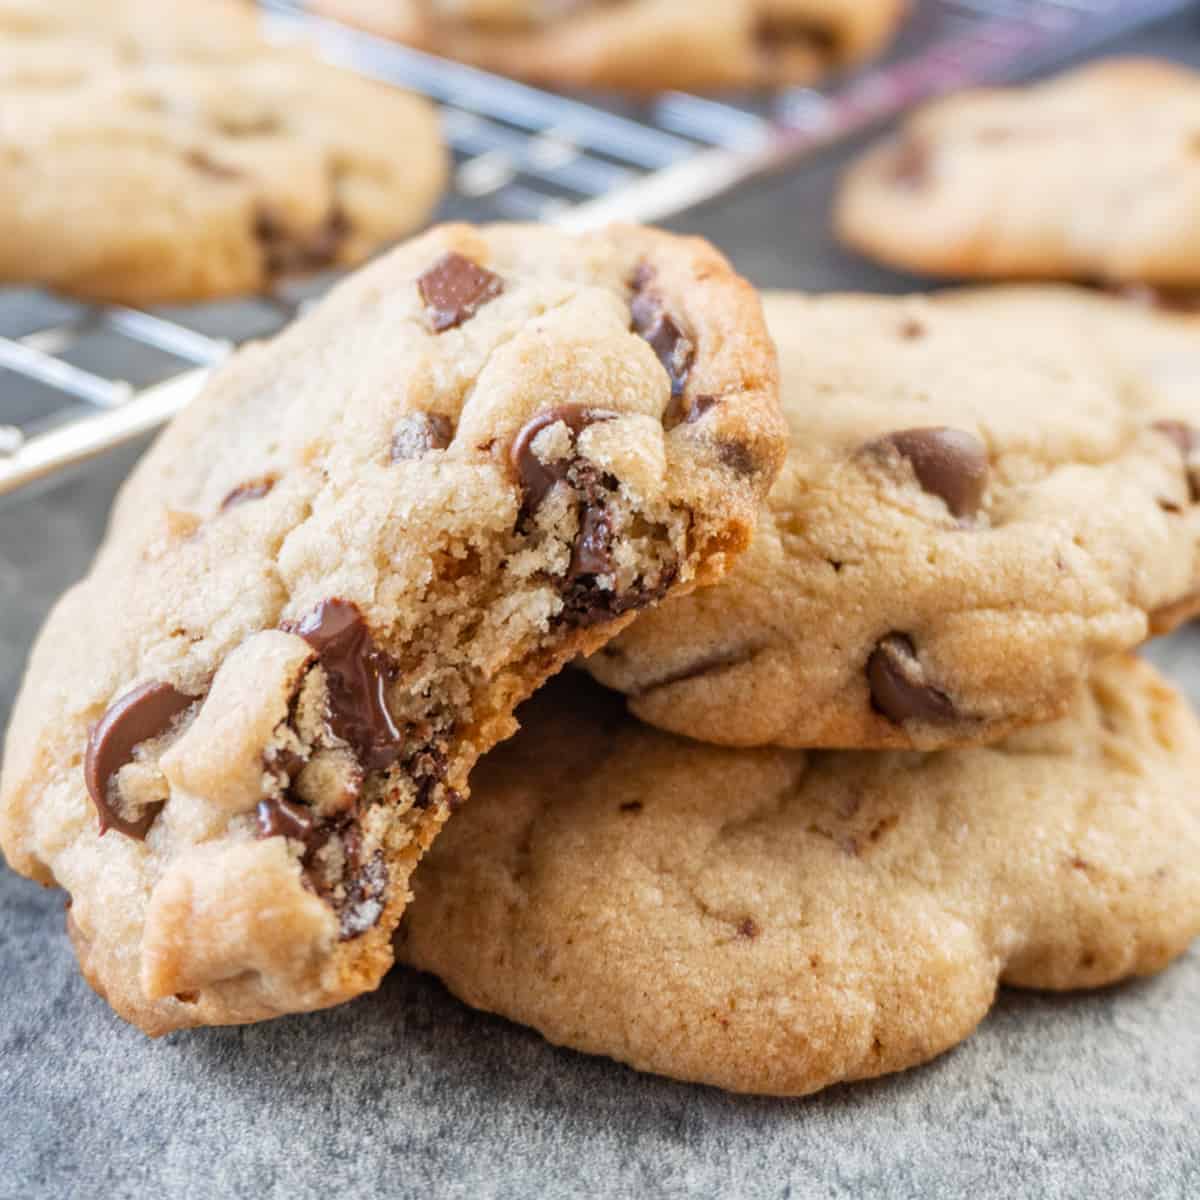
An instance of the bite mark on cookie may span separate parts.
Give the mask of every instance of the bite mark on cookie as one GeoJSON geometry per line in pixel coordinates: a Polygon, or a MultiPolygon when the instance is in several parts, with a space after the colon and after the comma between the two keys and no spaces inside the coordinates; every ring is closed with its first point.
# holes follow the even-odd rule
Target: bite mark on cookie
{"type": "Polygon", "coordinates": [[[427,317],[434,332],[441,333],[459,326],[476,314],[478,310],[503,292],[503,279],[458,253],[452,251],[446,253],[418,279],[418,289],[425,307],[427,317]]]}

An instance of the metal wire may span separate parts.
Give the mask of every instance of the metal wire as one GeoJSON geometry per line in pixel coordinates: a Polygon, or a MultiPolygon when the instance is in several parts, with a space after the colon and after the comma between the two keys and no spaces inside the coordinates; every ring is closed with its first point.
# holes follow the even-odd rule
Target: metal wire
{"type": "MultiPolygon", "coordinates": [[[[469,219],[539,219],[582,231],[614,220],[657,221],[677,214],[756,176],[797,166],[809,154],[893,118],[920,100],[963,86],[1027,74],[1188,5],[1188,0],[921,0],[896,51],[880,64],[825,91],[794,89],[764,100],[722,101],[671,93],[643,106],[559,96],[390,43],[307,13],[292,0],[261,0],[268,33],[281,40],[304,36],[332,61],[368,76],[427,95],[442,107],[445,133],[456,157],[453,193],[444,207],[444,215],[469,219]]],[[[273,332],[292,319],[312,284],[264,299],[152,313],[63,303],[32,292],[0,292],[0,497],[156,428],[184,406],[237,341],[273,332]]]]}

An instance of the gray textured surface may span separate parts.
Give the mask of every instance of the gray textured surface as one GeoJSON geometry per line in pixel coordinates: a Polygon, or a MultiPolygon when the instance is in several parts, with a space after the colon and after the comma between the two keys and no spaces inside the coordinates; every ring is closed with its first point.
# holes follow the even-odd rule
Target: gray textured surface
{"type": "MultiPolygon", "coordinates": [[[[1084,998],[1005,994],[977,1036],[924,1070],[795,1103],[748,1100],[654,1079],[548,1046],[527,1031],[464,1009],[431,980],[396,971],[377,994],[333,1012],[245,1029],[190,1032],[152,1043],[116,1020],[78,977],[62,929],[62,898],[0,870],[0,1197],[251,1196],[297,1198],[320,1195],[505,1197],[719,1195],[754,1197],[1145,1197],[1191,1200],[1200,1194],[1200,952],[1157,979],[1084,998]]],[[[135,455],[124,452],[49,494],[0,510],[0,724],[5,721],[28,645],[51,598],[84,570],[100,534],[108,502],[135,455]]],[[[904,282],[845,259],[821,236],[832,171],[824,169],[711,208],[679,224],[714,237],[760,283],[774,286],[899,288],[904,282]]],[[[1151,647],[1151,655],[1200,699],[1200,633],[1191,632],[1151,647]]],[[[1180,22],[1144,44],[1200,60],[1196,25],[1180,22]]]]}

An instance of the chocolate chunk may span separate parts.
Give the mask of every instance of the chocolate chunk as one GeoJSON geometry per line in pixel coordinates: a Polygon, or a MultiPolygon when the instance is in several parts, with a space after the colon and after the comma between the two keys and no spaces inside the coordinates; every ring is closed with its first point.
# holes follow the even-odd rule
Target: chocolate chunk
{"type": "Polygon", "coordinates": [[[391,444],[390,461],[394,463],[420,458],[429,451],[447,449],[454,437],[454,427],[452,421],[442,414],[419,412],[403,414],[396,423],[391,444]]]}
{"type": "Polygon", "coordinates": [[[314,814],[307,806],[295,802],[285,797],[265,799],[259,802],[256,815],[260,839],[281,836],[303,843],[308,848],[313,841],[318,826],[314,814]]]}
{"type": "Polygon", "coordinates": [[[84,771],[86,787],[99,815],[99,830],[101,837],[110,828],[136,840],[143,840],[162,805],[149,806],[138,820],[127,820],[111,805],[109,793],[113,777],[133,759],[136,747],[143,742],[160,736],[167,731],[173,720],[195,702],[195,698],[184,694],[167,682],[149,682],[125,694],[109,708],[91,732],[86,751],[84,771]]]}
{"type": "Polygon", "coordinates": [[[580,529],[574,545],[568,575],[572,580],[581,576],[607,575],[613,573],[614,565],[611,555],[612,531],[609,515],[606,509],[595,503],[588,503],[582,506],[580,517],[580,529]]]}
{"type": "Polygon", "coordinates": [[[357,871],[350,883],[345,901],[339,911],[339,940],[346,941],[362,935],[377,924],[384,910],[384,900],[389,878],[389,874],[381,852],[376,851],[370,860],[357,871]]]}
{"type": "Polygon", "coordinates": [[[651,346],[669,376],[673,396],[682,396],[695,356],[695,346],[665,309],[661,297],[651,289],[652,273],[646,266],[639,268],[634,278],[631,311],[633,329],[651,346]]]}
{"type": "Polygon", "coordinates": [[[661,600],[673,583],[677,573],[677,567],[665,569],[656,586],[639,584],[622,592],[601,589],[595,585],[594,577],[582,576],[570,581],[563,591],[563,609],[557,620],[570,627],[584,628],[612,620],[625,613],[647,607],[661,600]]]}
{"type": "Polygon", "coordinates": [[[1189,489],[1189,498],[1192,503],[1200,502],[1200,457],[1196,454],[1200,449],[1200,432],[1185,422],[1176,420],[1163,420],[1154,423],[1152,428],[1168,437],[1178,448],[1182,458],[1189,489]]]}
{"type": "Polygon", "coordinates": [[[689,401],[681,396],[673,395],[663,417],[664,426],[669,430],[682,423],[696,423],[710,410],[718,404],[721,398],[717,396],[702,394],[692,397],[689,401]]]}
{"type": "Polygon", "coordinates": [[[361,613],[355,604],[336,598],[321,602],[299,622],[283,624],[282,628],[303,638],[316,652],[327,679],[329,702],[328,720],[333,733],[351,746],[364,769],[383,770],[395,763],[404,750],[404,739],[387,708],[385,690],[394,668],[385,655],[377,649],[361,613]]]}
{"type": "Polygon", "coordinates": [[[943,723],[957,719],[958,715],[952,702],[948,696],[925,681],[923,669],[917,657],[913,642],[905,634],[891,634],[880,641],[868,660],[866,671],[873,706],[896,724],[912,720],[943,723]]]}
{"type": "Polygon", "coordinates": [[[220,506],[220,511],[225,511],[240,504],[265,497],[272,489],[277,481],[274,476],[265,476],[258,479],[249,481],[240,485],[231,491],[223,500],[220,506]]]}
{"type": "Polygon", "coordinates": [[[503,290],[503,282],[500,277],[456,252],[447,252],[418,279],[418,288],[433,330],[440,333],[458,326],[475,315],[481,307],[501,294],[503,290]]]}
{"type": "Polygon", "coordinates": [[[956,518],[975,516],[981,504],[988,480],[989,466],[985,445],[972,434],[951,428],[933,427],[900,431],[868,443],[868,448],[875,450],[893,449],[909,462],[923,490],[942,499],[956,518]]]}
{"type": "Polygon", "coordinates": [[[541,461],[533,450],[533,443],[541,431],[559,422],[564,423],[576,436],[593,423],[615,419],[619,414],[578,405],[563,405],[536,415],[521,428],[514,439],[509,452],[510,462],[521,482],[526,498],[526,509],[535,513],[554,484],[564,479],[573,460],[563,459],[548,464],[541,461]]]}
{"type": "Polygon", "coordinates": [[[344,212],[335,206],[315,230],[305,234],[300,234],[290,230],[279,215],[268,209],[259,210],[255,219],[254,233],[263,250],[265,269],[272,277],[316,270],[331,266],[337,262],[342,244],[350,231],[350,224],[344,212]]]}
{"type": "Polygon", "coordinates": [[[900,139],[891,156],[887,168],[887,180],[898,186],[911,189],[919,188],[927,182],[931,174],[932,156],[928,143],[923,139],[913,136],[905,136],[900,139]]]}

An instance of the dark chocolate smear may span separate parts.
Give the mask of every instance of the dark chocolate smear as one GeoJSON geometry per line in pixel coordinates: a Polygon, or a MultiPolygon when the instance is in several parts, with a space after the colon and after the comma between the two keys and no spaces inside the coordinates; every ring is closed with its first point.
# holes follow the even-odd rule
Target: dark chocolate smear
{"type": "Polygon", "coordinates": [[[282,836],[302,843],[310,850],[317,834],[317,823],[314,813],[309,807],[284,797],[265,799],[259,802],[256,813],[259,838],[282,836]]]}
{"type": "Polygon", "coordinates": [[[149,682],[125,694],[109,708],[91,732],[86,751],[84,770],[86,787],[99,815],[99,831],[101,836],[111,828],[131,838],[143,841],[162,805],[148,806],[138,820],[127,820],[114,808],[110,800],[111,781],[120,769],[132,761],[137,745],[166,733],[173,720],[195,702],[195,698],[184,694],[167,682],[149,682]]]}
{"type": "Polygon", "coordinates": [[[943,692],[927,683],[912,640],[905,634],[891,634],[880,641],[868,660],[866,672],[873,706],[885,716],[899,724],[912,720],[934,723],[945,723],[959,718],[951,699],[943,692]]]}
{"type": "Polygon", "coordinates": [[[538,414],[520,429],[513,441],[509,453],[510,463],[520,479],[525,496],[525,504],[528,511],[535,513],[554,484],[564,479],[574,459],[567,458],[544,464],[533,451],[533,443],[542,430],[562,421],[576,436],[593,423],[615,419],[616,413],[579,405],[562,405],[538,414]]]}
{"type": "Polygon", "coordinates": [[[458,326],[475,315],[481,307],[501,294],[503,290],[503,282],[500,277],[456,252],[447,252],[416,281],[433,331],[440,333],[458,326]]]}
{"type": "Polygon", "coordinates": [[[967,432],[945,427],[906,429],[867,443],[872,450],[892,448],[910,463],[923,490],[942,499],[956,519],[976,515],[981,505],[988,480],[989,466],[986,448],[979,438],[967,432]]]}
{"type": "Polygon", "coordinates": [[[386,687],[394,666],[375,645],[362,614],[354,603],[335,598],[322,602],[298,622],[285,624],[282,628],[301,637],[313,647],[326,674],[329,699],[328,721],[334,733],[353,748],[364,769],[387,769],[401,757],[405,742],[386,705],[386,687]]]}
{"type": "Polygon", "coordinates": [[[451,420],[443,414],[419,412],[404,414],[396,423],[391,444],[390,461],[394,463],[416,459],[433,450],[445,450],[451,443],[454,436],[454,426],[451,420]]]}
{"type": "Polygon", "coordinates": [[[573,549],[568,575],[572,580],[581,576],[593,576],[611,574],[614,566],[611,554],[613,532],[607,510],[598,503],[588,502],[583,505],[580,515],[580,528],[573,549]]]}
{"type": "Polygon", "coordinates": [[[673,397],[682,395],[695,358],[695,344],[665,310],[662,298],[650,288],[654,273],[644,266],[639,268],[634,278],[631,311],[633,328],[652,348],[669,376],[673,397]]]}

